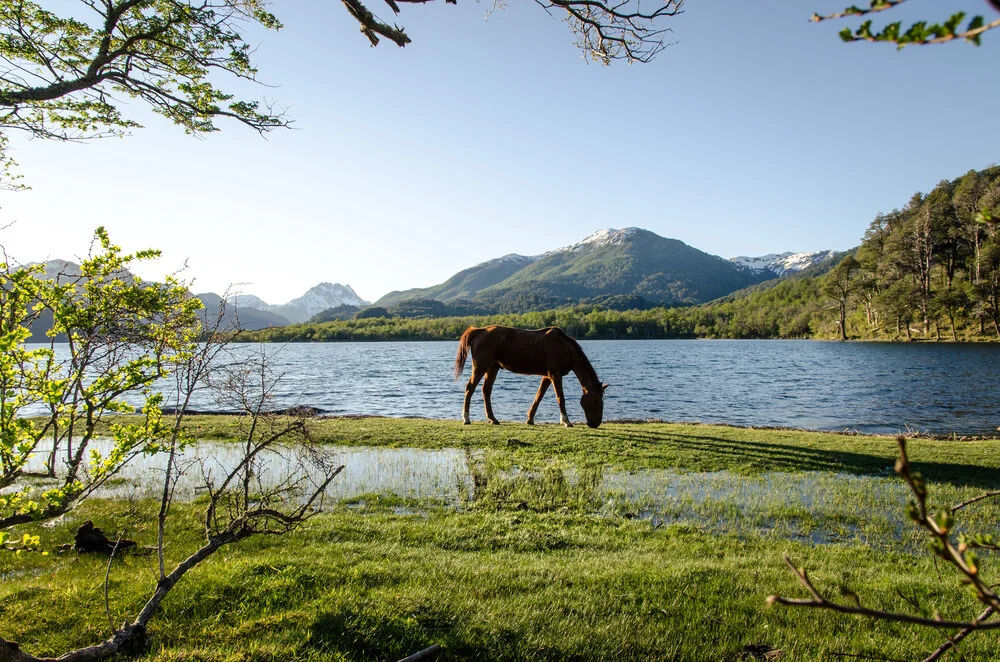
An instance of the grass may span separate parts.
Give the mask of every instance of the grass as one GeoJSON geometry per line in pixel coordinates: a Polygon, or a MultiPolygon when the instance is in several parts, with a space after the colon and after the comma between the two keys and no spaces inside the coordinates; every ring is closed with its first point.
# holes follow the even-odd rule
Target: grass
{"type": "MultiPolygon", "coordinates": [[[[769,648],[785,650],[785,660],[841,660],[837,653],[896,659],[921,659],[942,641],[941,634],[898,624],[874,623],[836,614],[765,606],[767,594],[804,595],[780,558],[787,553],[835,596],[843,585],[859,591],[866,606],[909,611],[916,600],[925,613],[967,618],[978,612],[974,599],[911,538],[903,515],[897,481],[885,472],[896,456],[893,439],[780,430],[759,430],[700,425],[608,424],[599,429],[471,425],[443,421],[380,419],[325,419],[316,421],[316,439],[337,445],[467,449],[476,489],[460,506],[374,494],[350,498],[288,538],[259,538],[225,549],[193,571],[174,589],[151,625],[148,660],[396,660],[436,642],[445,646],[444,660],[748,660],[769,648]],[[654,488],[649,500],[609,507],[597,488],[602,471],[645,475],[667,470],[708,488],[737,476],[742,490],[734,499],[691,490],[670,501],[654,488]],[[776,494],[806,493],[808,501],[795,503],[776,494]]],[[[103,604],[104,560],[71,554],[0,554],[0,634],[35,655],[54,655],[104,639],[110,632],[103,604]]],[[[928,478],[932,499],[946,505],[1000,483],[1000,441],[911,440],[910,454],[928,478]]],[[[49,549],[69,540],[85,517],[113,532],[124,528],[144,546],[153,543],[152,503],[94,499],[53,528],[24,527],[41,535],[49,549]]],[[[111,612],[115,623],[134,615],[153,586],[152,558],[132,555],[115,562],[111,576],[111,612]]],[[[196,503],[177,505],[167,555],[176,562],[200,542],[196,503]]],[[[232,439],[238,424],[232,418],[193,417],[191,431],[203,438],[232,439]]],[[[983,632],[961,644],[966,660],[994,659],[998,635],[983,632]]],[[[984,531],[1000,517],[1000,507],[984,501],[959,520],[984,531]]]]}
{"type": "MultiPolygon", "coordinates": [[[[881,476],[891,471],[897,455],[896,444],[893,437],[687,424],[605,424],[595,430],[580,425],[569,430],[552,424],[531,426],[513,422],[494,427],[480,422],[466,427],[455,421],[379,418],[326,418],[313,421],[313,436],[317,441],[345,446],[482,449],[501,452],[513,466],[537,466],[549,463],[554,458],[579,466],[615,467],[623,470],[670,469],[701,472],[727,470],[746,476],[774,471],[822,471],[881,476]]],[[[913,465],[929,479],[963,485],[1000,485],[1000,439],[970,441],[914,439],[908,444],[913,465]]],[[[221,440],[237,438],[239,430],[238,416],[193,416],[188,419],[188,429],[196,438],[221,440]]]]}

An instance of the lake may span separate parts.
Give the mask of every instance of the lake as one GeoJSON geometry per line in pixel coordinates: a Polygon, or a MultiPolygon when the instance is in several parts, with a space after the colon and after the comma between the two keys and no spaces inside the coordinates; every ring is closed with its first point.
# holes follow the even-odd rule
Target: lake
{"type": "MultiPolygon", "coordinates": [[[[879,343],[760,340],[705,341],[675,340],[609,341],[581,342],[602,380],[611,384],[606,393],[605,419],[645,419],[887,433],[910,430],[940,434],[996,434],[1000,421],[1000,344],[879,343]]],[[[306,404],[332,414],[359,414],[398,417],[459,418],[468,366],[459,382],[451,379],[456,342],[383,342],[379,343],[301,343],[234,346],[236,358],[264,350],[276,372],[284,375],[275,392],[277,408],[306,404]]],[[[538,378],[501,371],[493,391],[494,410],[501,420],[522,422],[538,385],[538,378]]],[[[565,381],[570,419],[581,423],[580,386],[571,373],[565,381]]],[[[538,422],[558,422],[558,409],[551,389],[535,417],[538,422]]],[[[205,392],[192,405],[199,410],[221,409],[205,392]]],[[[481,393],[475,394],[471,411],[474,422],[483,420],[481,393]]]]}

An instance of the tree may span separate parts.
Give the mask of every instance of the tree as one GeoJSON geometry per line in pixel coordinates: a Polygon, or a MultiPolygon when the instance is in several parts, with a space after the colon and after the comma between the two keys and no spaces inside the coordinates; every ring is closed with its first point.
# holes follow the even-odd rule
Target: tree
{"type": "Polygon", "coordinates": [[[374,319],[391,318],[392,316],[386,308],[382,307],[368,307],[354,314],[353,319],[357,320],[368,319],[374,319]]]}
{"type": "MultiPolygon", "coordinates": [[[[327,454],[311,445],[306,417],[274,414],[272,397],[277,381],[264,354],[227,356],[225,352],[238,329],[220,329],[226,314],[224,298],[213,324],[201,325],[201,302],[172,276],[163,283],[143,283],[127,270],[131,264],[160,255],[153,249],[125,255],[99,228],[90,254],[77,269],[71,264],[51,275],[40,265],[20,269],[6,259],[0,271],[0,546],[10,535],[5,529],[27,522],[62,515],[99,488],[139,454],[165,456],[154,549],[159,567],[146,604],[102,642],[64,654],[66,662],[107,659],[128,646],[142,645],[148,625],[169,593],[188,572],[223,547],[256,535],[287,535],[321,510],[325,490],[344,467],[333,466],[327,454]],[[182,426],[193,393],[211,386],[219,403],[241,413],[242,453],[216,477],[212,467],[201,466],[202,488],[206,496],[203,520],[204,543],[169,567],[170,513],[180,477],[193,466],[182,458],[191,443],[182,426]],[[30,348],[25,345],[34,325],[47,325],[48,347],[30,348]],[[173,377],[173,412],[168,418],[161,409],[163,380],[173,377]],[[143,402],[141,416],[113,416],[135,411],[126,396],[143,402]],[[268,459],[280,456],[283,469],[267,473],[268,459]],[[33,454],[46,458],[39,471],[28,464],[33,454]],[[110,446],[97,445],[97,432],[111,436],[110,446]],[[35,478],[56,485],[39,494],[35,478]],[[65,338],[65,348],[55,348],[56,336],[65,338]]],[[[0,632],[0,659],[23,662],[40,660],[3,639],[0,632]]],[[[36,545],[38,536],[25,536],[15,551],[36,545]]],[[[106,597],[111,564],[104,579],[106,597]]]]}
{"type": "Polygon", "coordinates": [[[124,463],[138,454],[152,452],[168,432],[161,413],[162,396],[153,390],[154,383],[166,376],[173,365],[192,354],[199,329],[198,312],[202,306],[175,277],[167,277],[163,283],[146,283],[131,275],[129,268],[135,263],[159,256],[153,249],[125,255],[99,227],[89,256],[79,265],[46,275],[41,265],[19,268],[6,259],[0,266],[0,490],[0,530],[29,521],[60,516],[115,475],[124,463]],[[38,326],[47,327],[48,347],[28,348],[25,343],[38,326]],[[107,423],[111,444],[99,448],[95,443],[101,424],[107,423]],[[142,415],[131,419],[106,420],[116,413],[135,413],[137,401],[142,415]],[[36,486],[35,477],[55,483],[44,490],[36,486]],[[33,455],[44,459],[40,467],[28,464],[33,455]],[[67,340],[56,348],[56,337],[67,340]]]}
{"type": "Polygon", "coordinates": [[[919,292],[911,280],[905,279],[899,279],[882,291],[876,300],[876,304],[881,311],[883,315],[895,320],[896,335],[898,338],[901,326],[905,328],[907,340],[912,339],[910,325],[913,318],[913,301],[918,298],[919,292]]]}
{"type": "MultiPolygon", "coordinates": [[[[147,627],[172,589],[194,568],[221,549],[257,535],[286,535],[320,512],[327,487],[344,467],[332,465],[327,454],[310,445],[308,420],[302,416],[284,416],[273,413],[273,392],[277,382],[264,354],[236,357],[221,366],[215,361],[226,347],[227,337],[213,336],[190,355],[175,373],[179,407],[162,447],[168,458],[162,480],[154,550],[158,565],[148,598],[131,620],[114,629],[110,637],[92,646],[69,651],[58,659],[68,662],[104,660],[125,649],[144,646],[147,627]],[[207,376],[221,402],[236,407],[241,414],[242,449],[236,458],[221,469],[221,476],[213,476],[213,467],[201,465],[202,490],[206,495],[202,514],[203,542],[194,552],[177,559],[168,571],[167,555],[178,544],[171,545],[169,519],[177,483],[190,464],[181,460],[190,443],[181,426],[184,412],[193,390],[203,387],[207,376]],[[267,461],[280,458],[284,468],[267,476],[267,461]]],[[[0,659],[16,662],[41,662],[42,658],[34,657],[0,636],[0,659]]],[[[103,585],[107,596],[111,561],[103,585]]]]}
{"type": "MultiPolygon", "coordinates": [[[[658,0],[652,4],[652,8],[644,8],[640,0],[534,0],[548,14],[561,13],[577,38],[576,44],[587,57],[607,65],[614,60],[624,60],[628,62],[648,62],[665,48],[664,35],[669,31],[657,25],[660,19],[678,15],[681,11],[684,0],[658,0]]],[[[343,0],[348,12],[359,22],[362,34],[375,46],[379,44],[379,36],[384,37],[402,48],[412,42],[402,27],[391,26],[379,19],[359,0],[343,0]]],[[[384,0],[396,15],[401,12],[396,0],[384,0]]],[[[401,3],[423,3],[429,0],[397,0],[401,3]]],[[[456,4],[458,0],[445,0],[445,3],[456,4]]],[[[499,6],[495,0],[493,7],[499,6]]]]}
{"type": "MultiPolygon", "coordinates": [[[[915,21],[904,31],[901,22],[892,22],[872,31],[872,19],[865,20],[857,29],[844,28],[839,34],[844,42],[854,42],[859,41],[892,43],[901,48],[907,45],[923,45],[944,43],[955,40],[964,40],[979,46],[982,34],[1000,26],[1000,18],[987,23],[982,15],[973,15],[963,29],[962,24],[967,15],[963,10],[950,15],[946,20],[930,24],[925,20],[915,21]]],[[[869,0],[867,8],[853,5],[838,13],[824,15],[814,14],[812,20],[817,22],[855,17],[867,17],[873,14],[895,9],[906,0],[869,0]]],[[[994,10],[1000,11],[1000,0],[986,0],[994,10]]]]}
{"type": "MultiPolygon", "coordinates": [[[[267,0],[80,0],[62,16],[28,0],[0,0],[0,105],[0,173],[10,187],[18,177],[15,163],[6,151],[10,131],[19,130],[38,138],[68,141],[123,134],[141,126],[121,110],[122,95],[139,101],[193,134],[217,131],[217,119],[232,119],[263,133],[290,124],[283,111],[258,100],[243,99],[219,86],[229,79],[256,81],[257,70],[251,61],[252,48],[243,35],[252,25],[278,31],[282,26],[277,17],[266,9],[267,0]]],[[[564,12],[580,48],[590,57],[606,64],[615,59],[647,62],[665,47],[661,19],[679,14],[684,0],[660,0],[648,10],[637,0],[535,0],[547,13],[564,12]]],[[[374,47],[382,36],[402,47],[411,41],[402,28],[384,23],[359,0],[344,0],[344,5],[374,47]]],[[[396,0],[386,2],[397,15],[400,10],[396,0]]]]}
{"type": "Polygon", "coordinates": [[[136,99],[193,134],[215,131],[217,118],[231,118],[261,132],[288,125],[282,113],[261,102],[238,98],[216,86],[221,74],[253,81],[258,73],[250,61],[251,45],[244,41],[243,32],[250,23],[277,30],[280,22],[264,8],[265,0],[205,0],[195,3],[185,0],[78,0],[78,7],[62,17],[29,0],[1,0],[0,5],[0,59],[5,65],[0,73],[0,167],[8,182],[17,177],[13,162],[5,150],[11,130],[24,131],[34,137],[66,141],[122,134],[141,125],[120,111],[121,95],[136,99]]]}
{"type": "Polygon", "coordinates": [[[971,289],[967,281],[954,281],[950,286],[937,292],[932,302],[935,313],[943,314],[949,318],[952,334],[952,339],[957,341],[956,322],[956,315],[962,315],[970,304],[971,298],[971,289]]]}
{"type": "Polygon", "coordinates": [[[856,288],[855,275],[860,267],[859,263],[853,255],[849,254],[842,259],[830,272],[826,277],[821,290],[825,296],[835,301],[838,306],[840,335],[842,340],[847,340],[846,324],[847,308],[851,298],[856,288]]]}

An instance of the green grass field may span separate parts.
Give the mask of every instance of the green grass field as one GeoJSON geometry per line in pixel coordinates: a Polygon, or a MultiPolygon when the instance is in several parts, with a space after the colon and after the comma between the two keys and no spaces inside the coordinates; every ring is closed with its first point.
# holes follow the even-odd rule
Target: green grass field
{"type": "MultiPolygon", "coordinates": [[[[937,568],[903,513],[905,492],[888,472],[896,456],[894,439],[701,425],[605,424],[601,429],[471,425],[443,421],[364,418],[316,420],[314,438],[336,446],[467,449],[476,490],[457,504],[373,494],[356,496],[334,505],[292,536],[253,539],[225,549],[188,574],[171,593],[152,622],[148,650],[134,654],[150,660],[395,660],[437,642],[446,648],[441,660],[749,660],[780,648],[786,660],[896,659],[921,660],[942,641],[942,633],[828,613],[765,606],[768,594],[805,595],[781,560],[784,553],[808,568],[816,584],[838,596],[841,585],[858,591],[865,606],[925,613],[968,619],[980,611],[972,597],[942,565],[937,568]],[[711,490],[661,499],[654,491],[651,504],[608,503],[596,485],[600,476],[646,476],[661,471],[698,485],[758,487],[716,498],[711,490]]],[[[0,553],[0,635],[36,655],[53,655],[102,640],[110,633],[102,591],[106,560],[69,553],[0,553]]],[[[928,479],[932,501],[944,506],[1000,485],[1000,440],[944,441],[911,439],[910,457],[928,479]]],[[[155,539],[151,502],[93,499],[53,527],[28,526],[23,531],[39,534],[48,550],[68,541],[84,518],[150,546],[155,539]]],[[[139,553],[113,563],[109,609],[116,625],[134,616],[155,583],[153,558],[139,553]]],[[[197,501],[175,507],[167,560],[179,561],[201,542],[197,501]]],[[[231,439],[239,426],[231,417],[190,418],[190,431],[205,439],[231,439]]],[[[959,647],[966,660],[995,660],[998,635],[983,633],[969,638],[959,647]]],[[[967,527],[988,532],[1000,515],[998,507],[985,501],[960,519],[967,527]]],[[[983,572],[995,576],[989,556],[983,572]]]]}

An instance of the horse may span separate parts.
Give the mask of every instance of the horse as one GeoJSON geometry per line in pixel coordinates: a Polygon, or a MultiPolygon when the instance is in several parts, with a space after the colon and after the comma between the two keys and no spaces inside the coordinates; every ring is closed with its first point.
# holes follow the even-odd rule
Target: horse
{"type": "Polygon", "coordinates": [[[557,327],[529,330],[494,325],[480,328],[470,327],[461,335],[454,365],[454,373],[456,381],[463,371],[467,356],[472,356],[472,373],[466,386],[462,417],[463,424],[470,424],[469,411],[471,398],[480,380],[484,378],[482,390],[486,415],[491,424],[498,425],[491,406],[491,391],[498,372],[502,368],[515,373],[542,376],[541,382],[527,416],[527,425],[533,425],[535,413],[549,385],[553,385],[560,411],[560,424],[572,428],[566,410],[561,378],[573,370],[584,392],[580,402],[589,427],[598,428],[603,419],[603,394],[608,385],[601,383],[594,369],[577,341],[557,327]]]}

